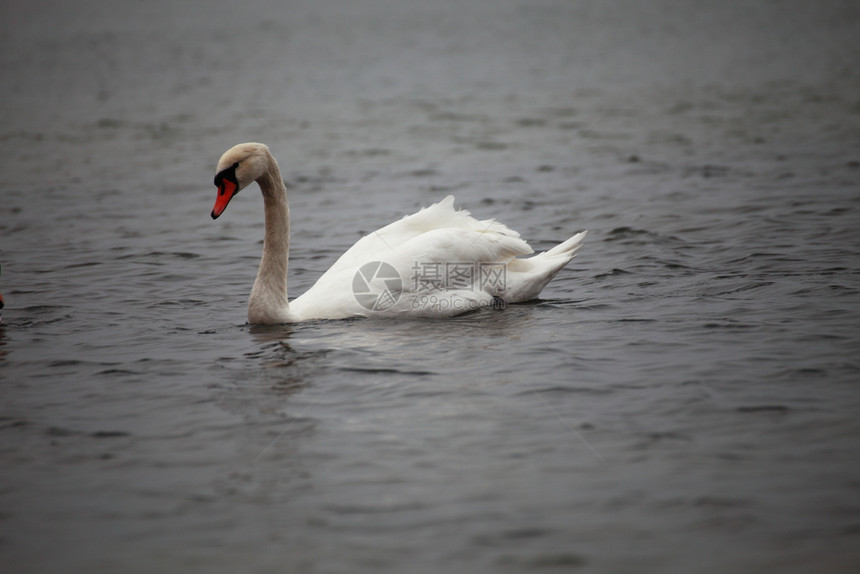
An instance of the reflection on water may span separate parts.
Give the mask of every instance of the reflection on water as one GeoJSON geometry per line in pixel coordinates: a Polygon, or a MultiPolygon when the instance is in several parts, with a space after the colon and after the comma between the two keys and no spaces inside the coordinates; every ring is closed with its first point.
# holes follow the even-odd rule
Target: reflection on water
{"type": "Polygon", "coordinates": [[[4,361],[8,353],[7,349],[5,348],[7,343],[6,340],[6,326],[0,318],[0,361],[4,361]]]}

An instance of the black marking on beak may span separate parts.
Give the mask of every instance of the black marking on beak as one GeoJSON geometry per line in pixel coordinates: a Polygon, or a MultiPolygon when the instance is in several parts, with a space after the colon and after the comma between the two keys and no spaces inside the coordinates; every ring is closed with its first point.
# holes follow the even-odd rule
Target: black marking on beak
{"type": "Polygon", "coordinates": [[[225,179],[233,183],[238,187],[237,177],[235,172],[239,165],[237,161],[230,167],[223,170],[217,174],[214,179],[214,183],[219,189],[219,193],[223,194],[225,189],[222,183],[225,179]]]}

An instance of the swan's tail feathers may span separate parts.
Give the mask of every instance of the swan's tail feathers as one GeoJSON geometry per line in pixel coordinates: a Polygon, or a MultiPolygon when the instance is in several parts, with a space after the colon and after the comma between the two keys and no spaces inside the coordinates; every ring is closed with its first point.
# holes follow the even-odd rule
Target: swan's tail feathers
{"type": "Polygon", "coordinates": [[[582,244],[587,232],[584,231],[575,235],[569,239],[547,251],[528,258],[515,259],[507,264],[508,276],[507,291],[505,301],[513,303],[528,301],[537,298],[541,291],[552,278],[572,259],[582,244]]]}
{"type": "Polygon", "coordinates": [[[583,245],[584,239],[588,231],[584,231],[575,235],[567,240],[547,251],[535,257],[554,258],[565,258],[569,261],[583,245]]]}

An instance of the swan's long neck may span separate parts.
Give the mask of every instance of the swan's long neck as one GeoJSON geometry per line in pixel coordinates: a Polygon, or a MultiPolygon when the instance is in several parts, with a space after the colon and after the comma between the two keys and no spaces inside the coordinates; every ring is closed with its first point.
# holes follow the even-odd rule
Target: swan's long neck
{"type": "Polygon", "coordinates": [[[264,198],[265,222],[264,246],[258,273],[249,298],[248,318],[250,323],[279,323],[288,321],[289,307],[287,289],[287,277],[289,254],[289,209],[286,191],[280,171],[274,158],[268,154],[268,170],[257,180],[264,198]]]}

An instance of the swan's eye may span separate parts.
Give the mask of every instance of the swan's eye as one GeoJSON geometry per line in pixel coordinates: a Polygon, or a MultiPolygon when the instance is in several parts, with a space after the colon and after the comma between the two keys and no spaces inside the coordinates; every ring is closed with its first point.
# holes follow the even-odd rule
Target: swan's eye
{"type": "Polygon", "coordinates": [[[239,162],[236,162],[229,168],[224,169],[215,176],[214,181],[215,186],[221,188],[224,180],[226,180],[232,183],[237,185],[237,178],[235,172],[239,165],[239,162]]]}

